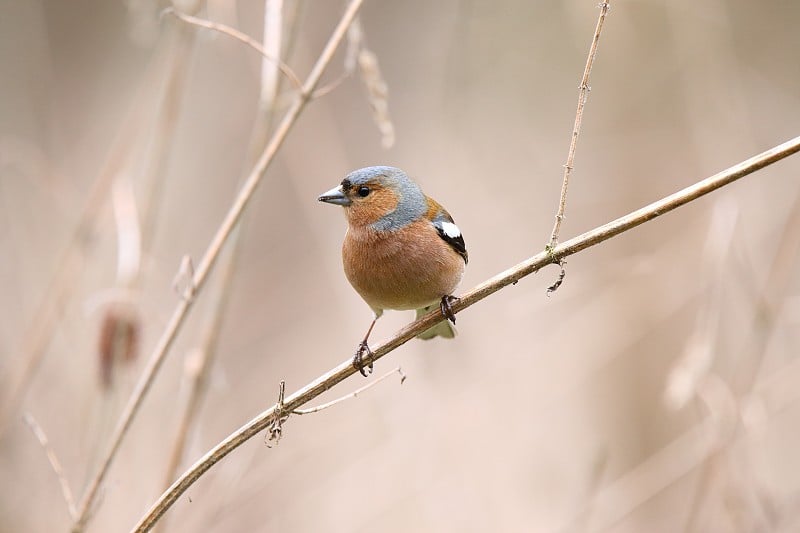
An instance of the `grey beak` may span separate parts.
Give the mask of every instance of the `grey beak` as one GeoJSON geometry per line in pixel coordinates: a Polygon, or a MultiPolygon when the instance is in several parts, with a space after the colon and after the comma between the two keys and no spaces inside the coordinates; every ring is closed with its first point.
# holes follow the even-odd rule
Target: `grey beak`
{"type": "Polygon", "coordinates": [[[349,206],[352,202],[343,192],[341,186],[338,186],[324,193],[318,197],[318,201],[324,202],[337,205],[345,206],[349,206]]]}

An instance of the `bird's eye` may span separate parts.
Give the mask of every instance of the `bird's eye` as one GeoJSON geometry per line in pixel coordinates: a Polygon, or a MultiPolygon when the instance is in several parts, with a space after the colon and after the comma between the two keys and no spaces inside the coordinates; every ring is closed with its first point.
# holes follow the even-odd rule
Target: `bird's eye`
{"type": "Polygon", "coordinates": [[[360,197],[367,197],[370,192],[370,188],[366,186],[362,186],[358,188],[357,193],[360,197]]]}

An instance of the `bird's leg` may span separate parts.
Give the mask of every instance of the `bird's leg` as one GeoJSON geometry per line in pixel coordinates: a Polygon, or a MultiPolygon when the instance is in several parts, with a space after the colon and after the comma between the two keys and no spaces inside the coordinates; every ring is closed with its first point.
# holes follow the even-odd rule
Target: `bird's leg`
{"type": "Polygon", "coordinates": [[[362,376],[366,377],[372,373],[374,365],[373,357],[373,353],[369,347],[365,338],[359,345],[353,360],[353,367],[360,372],[362,376]],[[368,358],[368,363],[365,368],[364,359],[368,358]],[[365,370],[366,367],[368,371],[365,370]]]}
{"type": "Polygon", "coordinates": [[[379,316],[376,314],[364,338],[359,345],[355,354],[353,361],[353,367],[361,373],[365,377],[372,373],[374,365],[373,354],[367,343],[369,336],[379,316]],[[365,353],[368,360],[369,358],[367,367],[369,372],[365,371],[364,359],[365,353]]]}
{"type": "Polygon", "coordinates": [[[443,316],[454,324],[456,323],[456,318],[451,306],[453,302],[454,303],[460,301],[460,298],[450,295],[446,295],[441,298],[440,309],[443,316]]]}

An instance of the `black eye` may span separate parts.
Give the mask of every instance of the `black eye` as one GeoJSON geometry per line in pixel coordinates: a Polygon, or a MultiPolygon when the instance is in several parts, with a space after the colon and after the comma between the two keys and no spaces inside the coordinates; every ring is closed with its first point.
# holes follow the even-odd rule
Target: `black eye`
{"type": "Polygon", "coordinates": [[[360,186],[357,191],[357,194],[361,197],[367,197],[370,192],[370,191],[369,187],[365,186],[360,186]]]}

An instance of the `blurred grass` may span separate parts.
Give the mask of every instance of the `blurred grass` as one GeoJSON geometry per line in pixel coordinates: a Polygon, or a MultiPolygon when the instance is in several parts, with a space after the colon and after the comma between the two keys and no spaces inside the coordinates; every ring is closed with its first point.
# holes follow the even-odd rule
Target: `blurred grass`
{"type": "MultiPolygon", "coordinates": [[[[401,388],[388,381],[360,399],[288,423],[281,445],[270,450],[256,439],[211,471],[171,512],[170,530],[403,531],[552,531],[584,512],[580,530],[671,532],[685,528],[694,501],[702,501],[693,531],[794,530],[798,522],[796,460],[800,435],[794,389],[768,378],[797,383],[799,269],[792,267],[785,288],[786,304],[760,353],[749,352],[752,319],[794,199],[800,191],[797,160],[790,159],[666,217],[570,259],[565,283],[551,298],[543,294],[558,272],[549,269],[459,315],[460,336],[454,342],[410,343],[387,359],[386,369],[400,363],[409,378],[401,388]],[[685,351],[702,310],[718,317],[710,375],[724,384],[735,382],[738,369],[763,358],[754,396],[737,394],[730,409],[710,414],[712,430],[749,416],[706,484],[699,484],[702,469],[693,469],[636,506],[650,484],[706,449],[703,438],[665,459],[657,479],[637,478],[654,454],[709,418],[701,402],[673,412],[662,402],[668,374],[685,351]],[[700,269],[714,205],[723,200],[739,213],[724,269],[700,269]],[[599,455],[606,458],[595,488],[591,480],[599,455]]],[[[464,289],[541,249],[549,237],[574,113],[575,93],[597,14],[594,2],[413,2],[366,2],[361,23],[387,84],[397,143],[383,150],[360,81],[354,77],[307,109],[249,208],[250,218],[208,395],[188,452],[189,462],[274,400],[281,378],[292,391],[349,356],[371,315],[341,273],[339,250],[345,221],[314,199],[354,167],[390,163],[406,169],[456,217],[470,248],[464,289]]],[[[622,0],[613,3],[597,59],[562,232],[566,239],[798,134],[800,120],[800,5],[790,1],[647,2],[622,0]]],[[[0,387],[18,364],[23,337],[84,203],[159,45],[155,10],[127,11],[123,3],[4,2],[0,7],[0,185],[0,387]]],[[[200,32],[164,179],[161,207],[140,293],[144,353],[149,352],[177,298],[169,286],[183,254],[199,257],[233,198],[256,111],[260,60],[238,43],[200,32]]],[[[120,369],[113,392],[103,393],[98,382],[96,343],[101,317],[86,304],[114,283],[116,237],[110,209],[104,209],[91,243],[91,253],[23,407],[37,417],[62,463],[74,492],[80,492],[142,364],[120,369]]],[[[90,532],[129,528],[158,494],[167,458],[165,428],[174,422],[185,353],[197,344],[209,309],[202,295],[113,468],[90,532]]],[[[0,443],[0,530],[65,531],[68,520],[57,482],[34,438],[18,416],[0,443]]],[[[316,57],[341,6],[333,2],[306,2],[292,67],[303,77],[316,57]]],[[[211,3],[212,17],[260,37],[261,2],[211,3]]],[[[383,317],[374,334],[377,341],[411,319],[410,312],[383,317]]]]}

